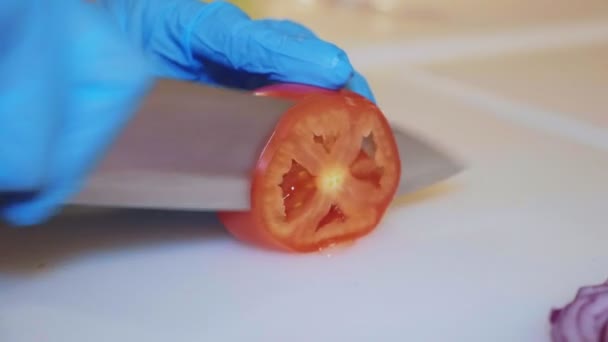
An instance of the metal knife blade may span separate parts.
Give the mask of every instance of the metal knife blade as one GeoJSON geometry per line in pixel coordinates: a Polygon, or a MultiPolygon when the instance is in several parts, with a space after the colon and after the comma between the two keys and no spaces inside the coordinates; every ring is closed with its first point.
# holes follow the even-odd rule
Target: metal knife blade
{"type": "Polygon", "coordinates": [[[422,138],[397,126],[393,125],[391,126],[398,147],[401,160],[402,175],[400,184],[397,190],[397,196],[402,196],[422,189],[440,182],[452,177],[464,170],[464,164],[459,160],[450,155],[445,151],[422,138]]]}
{"type": "MultiPolygon", "coordinates": [[[[251,168],[281,115],[291,106],[292,102],[274,98],[253,96],[248,92],[209,87],[180,81],[161,80],[148,96],[133,119],[124,130],[78,195],[71,200],[69,204],[90,206],[212,211],[219,210],[246,210],[250,208],[249,192],[251,168]]],[[[446,154],[417,137],[398,128],[393,128],[402,159],[402,181],[398,190],[399,196],[422,188],[443,180],[459,172],[463,167],[446,154]]]]}

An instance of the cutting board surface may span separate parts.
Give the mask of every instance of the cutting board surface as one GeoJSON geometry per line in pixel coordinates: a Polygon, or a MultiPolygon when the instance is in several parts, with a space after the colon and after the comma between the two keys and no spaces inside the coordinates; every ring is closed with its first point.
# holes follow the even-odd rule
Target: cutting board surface
{"type": "MultiPolygon", "coordinates": [[[[291,255],[264,251],[238,243],[227,234],[211,214],[150,211],[71,211],[44,226],[17,230],[0,227],[0,341],[22,342],[181,341],[462,341],[547,342],[549,310],[570,300],[579,286],[608,279],[608,180],[608,127],[600,112],[608,106],[604,90],[608,88],[605,59],[600,58],[608,43],[608,30],[592,23],[601,13],[599,2],[583,1],[570,19],[551,15],[538,22],[548,33],[524,47],[513,43],[521,32],[534,32],[532,15],[542,19],[544,11],[517,6],[501,17],[501,6],[483,8],[501,24],[489,32],[479,29],[470,40],[462,39],[476,26],[452,5],[432,2],[442,16],[401,18],[346,10],[336,17],[336,23],[360,25],[362,16],[375,28],[355,43],[348,31],[335,29],[333,38],[344,41],[374,89],[380,105],[391,120],[434,139],[467,161],[468,169],[448,182],[398,200],[375,233],[350,246],[306,255],[291,255]],[[412,55],[407,48],[418,31],[422,49],[415,51],[426,56],[412,55]],[[462,30],[429,30],[447,23],[462,24],[462,30]],[[496,31],[508,34],[492,39],[496,31]],[[450,39],[462,40],[462,44],[451,44],[450,39]]],[[[314,26],[314,8],[293,16],[314,26]]],[[[284,16],[289,16],[286,5],[280,5],[284,16]]]]}

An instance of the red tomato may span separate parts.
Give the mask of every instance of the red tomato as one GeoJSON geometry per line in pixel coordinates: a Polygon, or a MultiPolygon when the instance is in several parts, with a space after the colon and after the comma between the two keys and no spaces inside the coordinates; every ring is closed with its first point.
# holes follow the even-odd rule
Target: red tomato
{"type": "Polygon", "coordinates": [[[379,223],[395,195],[401,174],[399,154],[392,132],[385,117],[375,105],[363,97],[347,90],[333,91],[300,85],[286,84],[263,88],[255,93],[260,96],[271,96],[292,99],[295,103],[278,122],[254,169],[251,192],[251,210],[246,212],[222,212],[218,215],[225,226],[235,237],[248,242],[295,252],[308,252],[318,250],[334,243],[350,242],[371,232],[379,223]]]}

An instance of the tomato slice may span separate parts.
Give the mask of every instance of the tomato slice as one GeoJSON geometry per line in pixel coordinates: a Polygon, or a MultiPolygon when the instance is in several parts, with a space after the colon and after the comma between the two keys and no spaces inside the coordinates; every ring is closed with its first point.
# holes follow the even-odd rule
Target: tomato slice
{"type": "Polygon", "coordinates": [[[363,97],[347,90],[333,91],[302,85],[284,84],[263,88],[257,91],[256,95],[280,97],[295,100],[295,104],[281,118],[263,150],[254,169],[251,192],[251,210],[246,212],[221,212],[218,216],[225,226],[235,237],[248,242],[295,252],[307,252],[319,250],[329,245],[351,241],[370,233],[380,222],[395,195],[401,174],[399,153],[390,126],[382,113],[374,104],[363,97]]]}

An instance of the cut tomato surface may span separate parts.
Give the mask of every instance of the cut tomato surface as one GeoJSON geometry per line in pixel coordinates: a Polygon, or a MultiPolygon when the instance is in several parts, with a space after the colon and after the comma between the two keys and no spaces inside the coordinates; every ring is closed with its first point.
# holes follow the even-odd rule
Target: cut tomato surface
{"type": "Polygon", "coordinates": [[[346,90],[332,91],[306,86],[289,84],[266,87],[255,93],[261,96],[274,96],[294,100],[294,105],[283,115],[262,151],[253,171],[251,194],[251,210],[246,212],[222,212],[218,215],[226,228],[236,237],[247,242],[298,252],[308,252],[318,250],[333,244],[353,241],[371,232],[380,222],[395,195],[401,174],[399,153],[388,122],[380,110],[371,102],[355,93],[346,90]]]}

